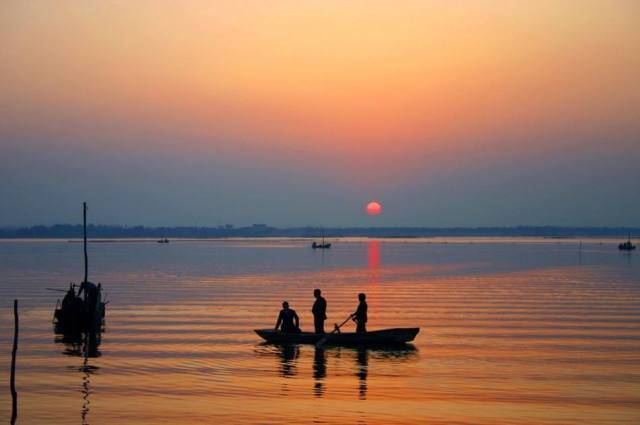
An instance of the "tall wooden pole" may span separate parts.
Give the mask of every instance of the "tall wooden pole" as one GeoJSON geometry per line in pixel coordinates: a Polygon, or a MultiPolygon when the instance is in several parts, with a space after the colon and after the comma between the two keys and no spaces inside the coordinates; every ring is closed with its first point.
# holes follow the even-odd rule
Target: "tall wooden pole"
{"type": "Polygon", "coordinates": [[[16,359],[18,339],[19,325],[18,312],[18,301],[17,298],[14,302],[14,334],[12,354],[11,368],[10,377],[10,388],[12,399],[12,411],[10,423],[13,425],[15,424],[17,416],[17,393],[15,387],[15,373],[16,359]]]}
{"type": "Polygon", "coordinates": [[[83,217],[84,239],[84,282],[88,282],[88,265],[87,244],[87,226],[86,221],[87,211],[87,207],[86,202],[83,202],[83,217]]]}

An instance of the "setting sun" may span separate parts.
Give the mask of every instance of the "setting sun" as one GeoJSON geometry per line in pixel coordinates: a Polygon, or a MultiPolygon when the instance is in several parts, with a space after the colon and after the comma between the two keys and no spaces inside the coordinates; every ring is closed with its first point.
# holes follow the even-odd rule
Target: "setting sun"
{"type": "Polygon", "coordinates": [[[382,210],[382,207],[380,203],[376,201],[372,201],[367,204],[366,209],[367,214],[371,216],[380,215],[382,210]]]}
{"type": "Polygon", "coordinates": [[[372,0],[178,0],[5,0],[0,5],[0,273],[0,366],[1,373],[0,424],[136,423],[325,424],[588,424],[640,423],[640,118],[640,0],[372,0]]]}

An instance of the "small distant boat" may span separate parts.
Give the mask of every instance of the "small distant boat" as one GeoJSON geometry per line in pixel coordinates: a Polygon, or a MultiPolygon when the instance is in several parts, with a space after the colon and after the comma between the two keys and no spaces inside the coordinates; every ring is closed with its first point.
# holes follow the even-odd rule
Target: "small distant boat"
{"type": "Polygon", "coordinates": [[[163,238],[157,241],[157,242],[162,244],[166,244],[170,242],[169,239],[165,238],[163,238]]]}
{"type": "Polygon", "coordinates": [[[273,343],[315,344],[324,339],[326,345],[351,346],[374,346],[395,345],[404,344],[413,340],[419,332],[420,328],[394,328],[360,333],[351,332],[337,333],[318,334],[310,332],[290,333],[285,333],[271,329],[260,329],[254,330],[257,334],[268,342],[273,343]]]}
{"type": "MultiPolygon", "coordinates": [[[[58,300],[54,311],[53,322],[55,326],[56,332],[66,334],[100,330],[104,322],[107,302],[102,302],[102,288],[99,282],[97,286],[88,281],[87,231],[86,219],[87,211],[86,201],[83,205],[84,253],[84,276],[83,283],[88,284],[87,291],[91,291],[92,295],[83,299],[76,294],[75,289],[75,285],[71,284],[63,300],[58,300]]],[[[64,292],[64,290],[57,290],[64,292]]]]}
{"type": "Polygon", "coordinates": [[[619,250],[628,251],[630,251],[635,250],[636,246],[632,244],[630,237],[630,232],[628,235],[628,240],[625,242],[618,245],[619,250]]]}
{"type": "Polygon", "coordinates": [[[318,243],[314,241],[311,246],[314,249],[330,249],[332,245],[331,243],[327,242],[325,242],[324,233],[324,228],[322,231],[322,242],[320,243],[318,243]]]}

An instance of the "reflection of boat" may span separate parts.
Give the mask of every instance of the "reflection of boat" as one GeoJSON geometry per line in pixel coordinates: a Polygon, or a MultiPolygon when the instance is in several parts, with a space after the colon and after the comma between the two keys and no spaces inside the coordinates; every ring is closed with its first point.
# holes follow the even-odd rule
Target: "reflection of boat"
{"type": "MultiPolygon", "coordinates": [[[[392,362],[396,364],[418,359],[418,350],[411,344],[391,345],[374,347],[370,346],[330,346],[314,347],[312,360],[310,358],[311,349],[305,349],[296,344],[260,342],[256,348],[256,355],[261,356],[275,356],[279,358],[278,366],[279,374],[284,378],[294,377],[307,370],[303,367],[298,367],[300,363],[305,364],[306,361],[312,361],[312,374],[314,381],[311,393],[316,397],[323,397],[327,390],[325,381],[329,375],[330,366],[336,366],[335,362],[328,362],[329,357],[338,362],[355,360],[355,375],[358,380],[358,394],[361,399],[366,398],[367,388],[367,380],[370,369],[384,362],[392,362]]],[[[340,370],[344,369],[344,364],[339,364],[340,370]]]]}
{"type": "Polygon", "coordinates": [[[86,221],[87,205],[83,203],[84,254],[84,278],[77,295],[75,291],[75,285],[71,284],[62,301],[58,300],[54,313],[53,321],[55,325],[57,333],[73,334],[100,329],[104,321],[106,303],[102,301],[102,291],[101,284],[96,285],[88,281],[87,231],[86,221]],[[79,295],[81,290],[84,290],[84,300],[79,295]]]}
{"type": "Polygon", "coordinates": [[[102,356],[98,348],[101,341],[101,334],[98,330],[79,334],[65,334],[60,338],[56,338],[54,342],[64,344],[66,348],[63,354],[70,356],[83,358],[82,366],[78,368],[73,367],[72,370],[76,370],[82,373],[82,379],[81,390],[83,403],[81,409],[82,425],[89,423],[88,417],[90,410],[90,397],[92,393],[91,382],[91,376],[98,372],[100,367],[89,364],[89,358],[96,358],[102,356]]]}
{"type": "Polygon", "coordinates": [[[165,238],[158,240],[157,242],[162,244],[166,244],[170,242],[169,239],[165,238]]]}
{"type": "Polygon", "coordinates": [[[97,358],[101,356],[99,349],[102,334],[100,330],[77,334],[71,333],[59,333],[53,341],[57,344],[63,344],[65,348],[62,354],[73,357],[80,357],[97,358]]]}
{"type": "Polygon", "coordinates": [[[258,335],[267,341],[273,343],[286,343],[315,344],[326,337],[325,345],[379,346],[388,345],[403,344],[412,341],[419,332],[419,328],[394,328],[360,333],[351,332],[345,333],[319,334],[309,332],[291,333],[285,333],[271,329],[259,329],[255,331],[258,335]]]}
{"type": "Polygon", "coordinates": [[[631,251],[635,249],[637,247],[636,246],[632,244],[630,237],[630,232],[628,235],[628,240],[625,242],[618,245],[619,250],[627,251],[631,251]]]}

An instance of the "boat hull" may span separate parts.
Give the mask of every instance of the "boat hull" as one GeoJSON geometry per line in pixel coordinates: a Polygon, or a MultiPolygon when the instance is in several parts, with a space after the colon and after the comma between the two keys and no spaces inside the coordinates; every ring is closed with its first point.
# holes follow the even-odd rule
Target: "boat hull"
{"type": "Polygon", "coordinates": [[[309,332],[291,333],[285,333],[271,329],[262,329],[254,330],[257,334],[268,342],[273,343],[285,344],[289,343],[294,344],[315,344],[324,338],[326,338],[324,345],[363,346],[396,345],[406,343],[414,340],[419,331],[419,328],[394,328],[361,333],[357,333],[351,332],[347,333],[317,334],[309,332]]]}
{"type": "Polygon", "coordinates": [[[84,332],[100,330],[104,324],[106,309],[106,303],[100,302],[95,312],[77,311],[73,311],[70,309],[55,308],[54,313],[54,318],[55,332],[62,334],[84,332]]]}

